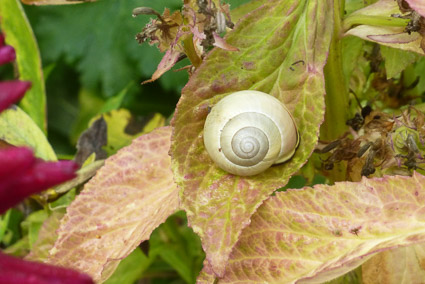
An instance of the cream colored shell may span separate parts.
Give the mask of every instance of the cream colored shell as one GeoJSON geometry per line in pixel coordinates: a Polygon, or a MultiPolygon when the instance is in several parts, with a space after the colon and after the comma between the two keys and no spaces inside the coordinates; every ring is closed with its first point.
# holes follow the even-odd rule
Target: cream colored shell
{"type": "Polygon", "coordinates": [[[258,91],[246,90],[231,94],[222,99],[213,107],[206,120],[204,127],[204,143],[207,151],[214,162],[222,169],[233,174],[243,176],[255,175],[262,172],[274,164],[285,162],[293,156],[298,145],[299,139],[298,132],[293,118],[285,106],[273,96],[258,91]]]}

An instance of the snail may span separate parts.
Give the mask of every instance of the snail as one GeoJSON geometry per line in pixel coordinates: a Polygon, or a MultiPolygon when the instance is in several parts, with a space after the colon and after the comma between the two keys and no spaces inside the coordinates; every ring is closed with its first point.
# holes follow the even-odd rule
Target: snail
{"type": "Polygon", "coordinates": [[[243,176],[247,176],[259,174],[274,164],[280,164],[290,159],[294,154],[299,143],[299,137],[296,125],[292,116],[284,104],[274,97],[262,92],[250,90],[245,90],[230,94],[219,101],[211,110],[206,119],[204,127],[204,145],[212,160],[222,169],[232,174],[243,176]]]}

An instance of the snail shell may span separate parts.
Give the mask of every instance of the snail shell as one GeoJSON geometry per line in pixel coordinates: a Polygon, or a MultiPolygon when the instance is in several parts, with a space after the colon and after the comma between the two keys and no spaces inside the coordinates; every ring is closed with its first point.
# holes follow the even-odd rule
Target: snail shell
{"type": "Polygon", "coordinates": [[[274,164],[278,164],[289,160],[294,154],[299,142],[299,135],[293,117],[284,105],[274,97],[262,92],[250,90],[245,90],[234,93],[225,97],[216,104],[208,115],[204,127],[204,143],[207,151],[214,162],[222,169],[233,174],[243,176],[255,175],[262,172],[274,164]]]}

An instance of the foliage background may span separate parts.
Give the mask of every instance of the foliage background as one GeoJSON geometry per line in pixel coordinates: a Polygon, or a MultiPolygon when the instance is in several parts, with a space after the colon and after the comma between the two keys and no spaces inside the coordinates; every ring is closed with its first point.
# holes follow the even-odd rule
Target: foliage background
{"type": "MultiPolygon", "coordinates": [[[[144,85],[139,84],[144,80],[149,79],[163,56],[158,49],[146,43],[140,45],[135,39],[135,35],[148,23],[150,16],[131,17],[131,12],[135,7],[148,6],[162,13],[166,6],[172,11],[181,8],[182,0],[135,1],[103,0],[97,2],[74,5],[48,6],[23,6],[35,35],[40,50],[46,87],[48,123],[48,139],[59,158],[73,158],[76,152],[76,143],[81,134],[99,114],[104,113],[112,119],[107,120],[109,131],[120,131],[131,122],[133,130],[125,130],[131,134],[138,133],[154,115],[159,113],[166,118],[171,118],[182,89],[188,79],[187,71],[168,72],[155,82],[144,85]],[[121,109],[121,112],[107,112],[114,109],[121,109]]],[[[187,226],[185,213],[181,211],[173,215],[153,233],[149,241],[145,242],[120,264],[117,270],[107,283],[132,283],[143,276],[145,283],[194,283],[202,267],[202,262],[205,256],[201,248],[199,237],[187,226]]],[[[41,226],[47,217],[45,212],[37,211],[27,217],[17,210],[11,210],[0,224],[7,224],[3,237],[1,246],[8,249],[9,253],[23,256],[37,239],[41,226]]],[[[66,198],[52,205],[53,211],[58,204],[59,212],[53,216],[59,219],[63,214],[63,207],[70,203],[76,195],[74,190],[66,198]]],[[[2,66],[0,70],[1,79],[13,78],[13,66],[2,66]]],[[[233,0],[230,3],[233,9],[249,0],[233,0]]],[[[187,59],[175,65],[174,70],[189,64],[187,59]]],[[[116,149],[107,152],[111,154],[124,145],[117,145],[116,149]]]]}
{"type": "MultiPolygon", "coordinates": [[[[146,44],[139,45],[134,38],[149,20],[149,16],[130,17],[132,9],[139,6],[149,6],[162,13],[165,7],[172,9],[180,9],[182,0],[133,1],[103,0],[98,2],[66,6],[24,6],[35,33],[41,53],[47,90],[48,136],[49,141],[60,158],[72,158],[76,151],[77,139],[93,119],[103,112],[112,119],[107,121],[109,130],[120,132],[131,123],[136,130],[126,130],[127,134],[136,134],[156,112],[169,119],[172,115],[182,88],[186,84],[188,77],[186,71],[168,72],[157,81],[146,85],[139,84],[150,77],[163,55],[157,49],[146,44]],[[130,113],[107,112],[113,109],[127,109],[130,113]]],[[[108,283],[132,283],[141,277],[148,283],[193,283],[201,268],[204,255],[201,248],[199,239],[186,225],[186,217],[183,212],[178,212],[156,230],[149,241],[145,242],[126,259],[121,264],[108,283]]],[[[24,254],[26,248],[22,240],[28,237],[30,244],[35,242],[41,225],[47,216],[39,211],[27,217],[17,212],[10,215],[9,229],[14,226],[13,233],[3,239],[3,245],[16,254],[24,254]],[[19,223],[26,217],[25,222],[19,223]]],[[[356,80],[352,85],[366,87],[369,73],[369,62],[361,56],[365,51],[370,52],[373,46],[357,38],[349,37],[344,39],[344,74],[347,80],[356,80]],[[360,64],[355,64],[354,58],[359,58],[360,64]]],[[[404,85],[410,85],[409,80],[420,77],[414,92],[421,94],[425,91],[425,61],[422,59],[405,70],[404,85]]],[[[392,68],[400,71],[407,66],[391,59],[398,58],[403,62],[411,55],[395,50],[382,47],[381,51],[387,73],[392,68]]],[[[347,12],[356,10],[374,1],[354,1],[348,1],[347,12]]],[[[305,184],[306,180],[299,176],[294,176],[287,188],[298,188],[305,184]]],[[[366,88],[363,99],[367,100],[376,96],[376,90],[366,88]]],[[[11,66],[0,69],[2,78],[12,75],[11,66]]],[[[233,9],[246,1],[234,1],[229,1],[233,9]]],[[[190,63],[185,59],[172,69],[177,69],[190,63]]],[[[312,183],[323,183],[323,178],[316,176],[312,183]]],[[[110,147],[108,154],[114,153],[119,147],[110,147]]],[[[410,62],[418,60],[415,56],[410,62]]],[[[352,103],[353,114],[355,107],[352,103]]],[[[384,103],[383,108],[389,106],[384,103]]]]}

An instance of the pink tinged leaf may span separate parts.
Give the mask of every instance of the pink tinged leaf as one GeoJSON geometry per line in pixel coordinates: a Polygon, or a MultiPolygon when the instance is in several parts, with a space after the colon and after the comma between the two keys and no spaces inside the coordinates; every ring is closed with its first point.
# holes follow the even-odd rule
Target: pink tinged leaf
{"type": "Polygon", "coordinates": [[[4,82],[0,82],[0,112],[4,110],[10,106],[12,104],[20,100],[24,95],[27,90],[31,87],[31,83],[30,82],[22,81],[2,81],[4,82]]]}
{"type": "Polygon", "coordinates": [[[176,49],[178,48],[173,47],[166,51],[166,52],[153,75],[152,75],[151,79],[147,80],[141,83],[143,84],[155,81],[156,80],[161,77],[164,73],[171,69],[177,62],[181,52],[176,49]]]}
{"type": "Polygon", "coordinates": [[[391,47],[414,52],[424,55],[424,52],[421,48],[421,43],[422,37],[417,33],[413,33],[409,34],[404,32],[404,28],[398,27],[380,27],[361,25],[356,27],[349,30],[345,35],[351,35],[359,37],[365,40],[375,42],[391,47]]]}
{"type": "Polygon", "coordinates": [[[0,253],[0,284],[22,283],[43,284],[89,284],[94,283],[89,276],[72,270],[60,267],[57,267],[41,263],[26,261],[0,253]]]}
{"type": "Polygon", "coordinates": [[[323,69],[326,59],[332,32],[332,1],[268,1],[241,19],[234,29],[226,35],[226,43],[239,48],[241,52],[230,52],[216,48],[209,54],[184,88],[173,119],[173,134],[171,151],[175,178],[181,189],[181,205],[186,211],[190,225],[201,238],[211,270],[218,275],[223,275],[229,255],[237,241],[243,228],[249,224],[251,216],[261,204],[267,198],[277,189],[285,185],[290,177],[302,166],[311,154],[317,141],[319,127],[323,120],[324,110],[324,84],[323,69]],[[301,137],[301,144],[293,158],[286,163],[274,166],[259,175],[248,177],[242,177],[231,175],[218,168],[212,161],[205,149],[203,139],[203,128],[209,108],[214,106],[221,98],[233,92],[251,89],[266,92],[284,102],[296,120],[301,137]]]}
{"type": "Polygon", "coordinates": [[[42,191],[71,179],[76,176],[75,172],[79,166],[72,161],[46,162],[37,159],[30,167],[19,169],[19,174],[15,174],[0,181],[0,200],[2,201],[0,204],[0,214],[4,213],[7,209],[12,207],[31,195],[42,191]]]}
{"type": "Polygon", "coordinates": [[[415,33],[410,34],[403,32],[402,33],[392,34],[371,35],[366,36],[372,41],[374,41],[380,43],[404,44],[416,41],[420,36],[419,34],[415,33]]]}
{"type": "Polygon", "coordinates": [[[142,241],[147,240],[153,230],[178,209],[178,192],[170,166],[171,160],[168,154],[170,146],[171,127],[163,127],[155,130],[134,140],[132,144],[122,149],[115,155],[107,159],[104,167],[99,170],[94,178],[88,182],[82,192],[69,207],[58,231],[58,239],[50,252],[49,263],[73,268],[91,275],[96,282],[106,280],[113,272],[120,261],[134,250],[142,241]]]}
{"type": "Polygon", "coordinates": [[[406,0],[406,1],[412,9],[419,13],[422,17],[425,17],[425,2],[422,0],[406,0]]]}
{"type": "Polygon", "coordinates": [[[15,60],[16,58],[15,50],[10,46],[5,45],[7,46],[0,46],[0,65],[3,64],[10,62],[15,60]]]}
{"type": "Polygon", "coordinates": [[[239,51],[239,49],[229,44],[215,32],[213,32],[214,41],[213,45],[222,49],[229,51],[239,51]]]}
{"type": "MultiPolygon", "coordinates": [[[[411,177],[397,176],[363,180],[357,183],[343,182],[330,186],[324,185],[278,193],[266,201],[253,216],[251,224],[243,232],[235,249],[231,255],[225,276],[217,283],[248,283],[258,281],[276,283],[321,283],[339,276],[356,267],[377,253],[385,250],[425,242],[425,177],[416,173],[411,177]]],[[[398,266],[395,259],[391,265],[398,266]]]]}

